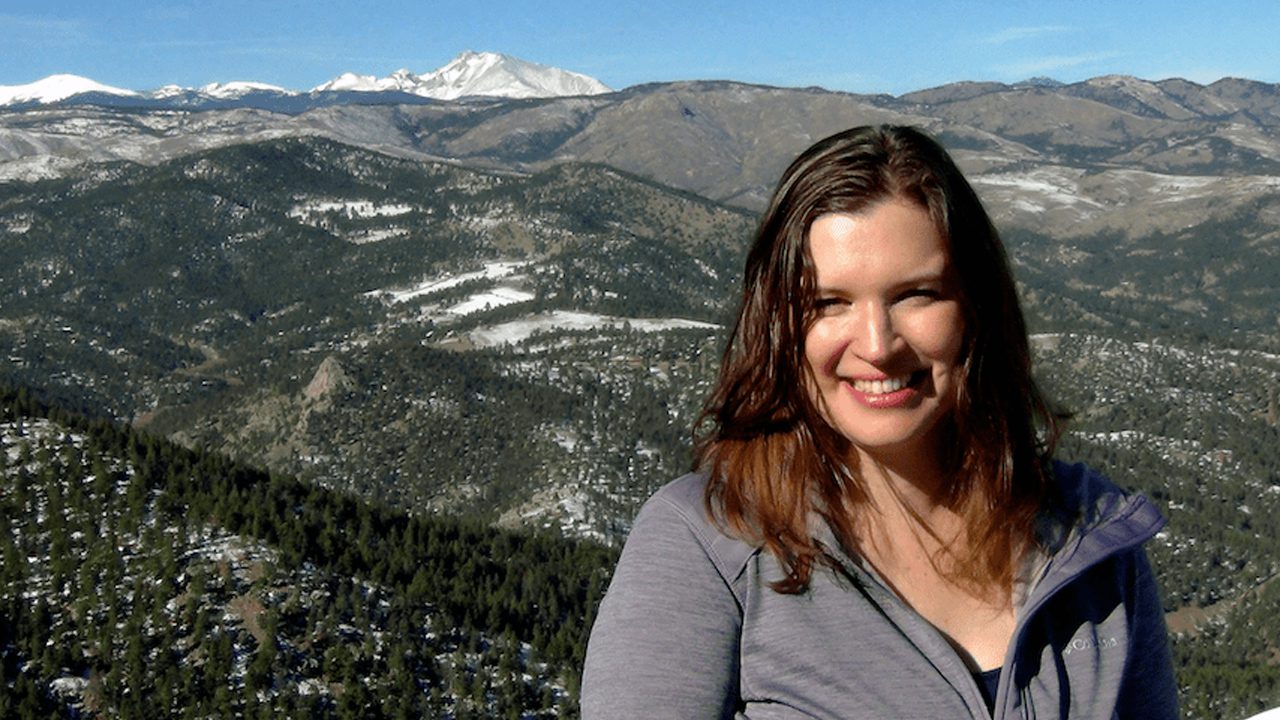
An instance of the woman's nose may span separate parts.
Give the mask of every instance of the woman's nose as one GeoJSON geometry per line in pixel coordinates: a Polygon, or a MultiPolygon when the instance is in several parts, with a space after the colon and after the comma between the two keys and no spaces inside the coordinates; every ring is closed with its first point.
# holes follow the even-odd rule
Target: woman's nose
{"type": "Polygon", "coordinates": [[[854,313],[857,317],[851,330],[854,336],[851,340],[850,346],[861,359],[871,364],[878,365],[890,356],[895,336],[892,320],[887,308],[881,305],[867,303],[858,313],[854,313]]]}

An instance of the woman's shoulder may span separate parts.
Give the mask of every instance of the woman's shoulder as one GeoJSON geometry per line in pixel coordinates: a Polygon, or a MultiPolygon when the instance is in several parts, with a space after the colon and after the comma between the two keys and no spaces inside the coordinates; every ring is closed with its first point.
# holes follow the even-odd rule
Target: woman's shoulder
{"type": "Polygon", "coordinates": [[[1103,516],[1112,514],[1122,505],[1145,499],[1139,494],[1132,493],[1122,488],[1103,473],[1083,463],[1069,463],[1054,459],[1052,463],[1054,486],[1053,501],[1058,505],[1081,512],[1087,516],[1103,516]]]}
{"type": "Polygon", "coordinates": [[[701,512],[705,505],[704,499],[708,478],[706,474],[694,472],[686,474],[664,485],[651,496],[642,508],[641,512],[655,512],[654,508],[665,508],[683,517],[693,519],[706,513],[701,512]]]}
{"type": "Polygon", "coordinates": [[[1061,533],[1071,532],[1086,533],[1104,526],[1111,528],[1110,533],[1117,539],[1125,535],[1150,537],[1164,525],[1165,521],[1159,510],[1142,494],[1125,490],[1102,473],[1082,463],[1069,464],[1058,460],[1053,460],[1053,487],[1047,505],[1045,514],[1061,533]]]}
{"type": "Polygon", "coordinates": [[[696,545],[715,566],[718,572],[728,581],[740,576],[747,562],[760,549],[727,533],[710,513],[705,500],[707,477],[704,473],[689,473],[662,487],[649,498],[639,512],[627,541],[628,548],[635,545],[663,545],[669,550],[684,553],[692,549],[689,545],[696,545]]]}
{"type": "Polygon", "coordinates": [[[730,538],[719,532],[707,516],[702,498],[707,479],[689,474],[661,488],[645,504],[636,519],[591,630],[582,679],[582,718],[652,717],[731,718],[738,698],[738,658],[744,598],[739,575],[746,576],[747,556],[730,538]]]}
{"type": "Polygon", "coordinates": [[[1120,499],[1128,494],[1102,473],[1081,462],[1069,463],[1054,458],[1052,462],[1053,476],[1057,498],[1061,502],[1072,505],[1091,505],[1103,500],[1120,499]]]}

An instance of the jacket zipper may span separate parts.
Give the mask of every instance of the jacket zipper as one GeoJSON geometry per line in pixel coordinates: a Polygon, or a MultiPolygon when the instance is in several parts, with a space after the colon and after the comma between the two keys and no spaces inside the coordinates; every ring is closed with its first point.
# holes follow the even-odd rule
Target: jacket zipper
{"type": "MultiPolygon", "coordinates": [[[[1072,574],[1056,580],[1046,591],[1037,594],[1038,582],[1027,595],[1034,598],[1034,602],[1025,606],[1021,619],[1016,626],[1009,648],[1004,670],[1001,675],[996,694],[993,720],[1006,720],[1004,698],[1010,692],[1008,688],[1016,672],[1019,646],[1032,619],[1050,599],[1092,567],[1116,555],[1142,545],[1157,533],[1163,524],[1163,520],[1153,527],[1131,535],[1124,543],[1108,549],[1106,553],[1095,558],[1072,574]]],[[[1125,522],[1146,503],[1145,499],[1141,502],[1131,501],[1122,513],[1113,516],[1104,523],[1093,527],[1088,532],[1093,532],[1115,523],[1125,522]]],[[[1035,720],[1035,712],[1030,694],[1024,689],[1019,689],[1022,709],[1022,720],[1035,720]]],[[[1041,571],[1041,583],[1051,575],[1054,567],[1054,559],[1061,556],[1061,550],[1041,571]]],[[[1079,534],[1074,539],[1075,545],[1072,552],[1078,549],[1087,534],[1079,534]]]]}

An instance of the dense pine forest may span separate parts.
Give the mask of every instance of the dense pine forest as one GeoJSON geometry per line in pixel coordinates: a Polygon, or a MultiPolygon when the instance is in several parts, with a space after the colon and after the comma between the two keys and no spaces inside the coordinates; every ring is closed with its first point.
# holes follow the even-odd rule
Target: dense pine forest
{"type": "Polygon", "coordinates": [[[188,449],[138,431],[43,406],[25,389],[0,389],[4,452],[0,452],[0,551],[4,560],[0,583],[0,717],[532,717],[576,716],[577,676],[593,609],[606,586],[615,552],[590,543],[493,530],[477,520],[416,517],[188,449]]]}

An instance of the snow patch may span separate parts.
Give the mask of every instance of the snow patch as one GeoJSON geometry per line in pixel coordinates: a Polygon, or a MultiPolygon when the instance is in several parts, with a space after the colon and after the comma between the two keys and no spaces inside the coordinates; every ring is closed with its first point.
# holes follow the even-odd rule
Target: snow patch
{"type": "Polygon", "coordinates": [[[447,308],[444,312],[450,315],[463,315],[516,303],[529,301],[536,297],[534,293],[511,287],[498,287],[491,290],[473,295],[462,302],[447,308]]]}
{"type": "Polygon", "coordinates": [[[76,698],[82,695],[89,684],[87,679],[79,676],[64,676],[55,679],[50,682],[51,689],[57,694],[63,697],[69,697],[76,698]]]}
{"type": "Polygon", "coordinates": [[[412,212],[414,207],[406,204],[396,203],[381,205],[365,200],[315,200],[297,205],[288,211],[287,216],[296,219],[309,219],[330,213],[337,213],[349,218],[395,217],[412,212]]]}
{"type": "Polygon", "coordinates": [[[554,442],[568,453],[574,453],[578,446],[579,440],[576,432],[566,429],[558,429],[553,432],[552,437],[554,442]]]}
{"type": "Polygon", "coordinates": [[[655,332],[672,329],[686,329],[697,328],[711,330],[718,328],[715,324],[678,318],[654,319],[627,318],[579,312],[557,310],[474,330],[469,335],[472,342],[479,347],[492,347],[523,342],[539,331],[566,330],[588,330],[604,328],[617,329],[628,325],[634,330],[641,332],[655,332]]]}
{"type": "Polygon", "coordinates": [[[405,302],[437,293],[469,281],[484,279],[502,279],[515,273],[522,263],[514,261],[499,261],[486,264],[482,270],[445,277],[425,280],[414,286],[404,289],[390,289],[369,291],[366,295],[371,296],[382,297],[392,304],[405,302]]]}
{"type": "Polygon", "coordinates": [[[986,174],[975,177],[973,183],[1003,197],[1014,209],[1027,212],[1042,212],[1053,207],[1067,207],[1090,211],[1099,211],[1103,208],[1101,204],[1083,196],[1078,183],[1083,171],[1066,168],[1046,167],[1027,172],[986,174]]]}

